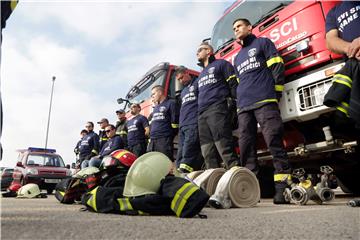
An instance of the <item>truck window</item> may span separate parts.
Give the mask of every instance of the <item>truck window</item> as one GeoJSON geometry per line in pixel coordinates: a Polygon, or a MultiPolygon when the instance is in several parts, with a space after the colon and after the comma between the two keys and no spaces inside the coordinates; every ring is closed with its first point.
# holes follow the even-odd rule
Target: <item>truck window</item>
{"type": "Polygon", "coordinates": [[[167,71],[162,69],[157,71],[156,71],[146,76],[139,86],[136,86],[132,88],[130,92],[130,96],[128,96],[130,102],[135,102],[140,103],[145,100],[151,98],[151,91],[152,87],[156,85],[160,85],[164,86],[164,83],[167,71]]]}
{"type": "Polygon", "coordinates": [[[30,156],[29,154],[27,161],[27,165],[47,166],[60,167],[65,167],[65,166],[62,159],[58,156],[51,156],[39,155],[31,154],[30,156]]]}
{"type": "Polygon", "coordinates": [[[213,48],[214,46],[215,51],[219,49],[223,44],[233,38],[234,38],[234,34],[232,29],[232,25],[235,20],[239,18],[245,18],[249,20],[253,25],[257,22],[264,16],[268,13],[282,4],[284,5],[288,5],[293,1],[246,1],[240,4],[239,4],[230,12],[218,21],[214,27],[212,36],[211,41],[213,48]]]}

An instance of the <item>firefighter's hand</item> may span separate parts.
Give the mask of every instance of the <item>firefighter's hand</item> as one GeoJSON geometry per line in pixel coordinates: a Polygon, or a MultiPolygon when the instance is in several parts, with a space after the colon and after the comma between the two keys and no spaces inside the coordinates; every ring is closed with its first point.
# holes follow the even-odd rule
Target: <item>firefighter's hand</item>
{"type": "Polygon", "coordinates": [[[347,56],[350,58],[354,57],[358,59],[359,61],[360,55],[360,37],[359,37],[355,39],[354,39],[351,43],[349,47],[347,52],[347,56]]]}

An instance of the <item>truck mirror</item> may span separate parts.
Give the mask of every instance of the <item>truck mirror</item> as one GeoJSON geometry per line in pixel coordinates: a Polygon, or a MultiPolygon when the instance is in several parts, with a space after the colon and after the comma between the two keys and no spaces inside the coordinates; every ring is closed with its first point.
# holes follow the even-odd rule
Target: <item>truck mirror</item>
{"type": "Polygon", "coordinates": [[[75,163],[72,163],[71,166],[72,169],[75,169],[76,166],[75,163]]]}
{"type": "Polygon", "coordinates": [[[20,167],[24,167],[23,166],[22,162],[17,162],[16,166],[20,167]]]}
{"type": "Polygon", "coordinates": [[[68,169],[70,169],[70,164],[67,164],[66,167],[68,169]]]}

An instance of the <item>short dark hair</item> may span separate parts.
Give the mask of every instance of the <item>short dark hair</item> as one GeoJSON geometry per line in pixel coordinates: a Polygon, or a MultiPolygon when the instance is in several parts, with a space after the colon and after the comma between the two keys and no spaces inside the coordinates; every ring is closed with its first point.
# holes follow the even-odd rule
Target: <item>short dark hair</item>
{"type": "Polygon", "coordinates": [[[84,129],[82,130],[81,130],[80,134],[85,134],[83,133],[87,134],[88,132],[88,131],[84,129]]]}
{"type": "Polygon", "coordinates": [[[186,72],[188,69],[184,66],[181,65],[181,66],[176,67],[175,70],[175,76],[179,74],[187,73],[186,72]]]}
{"type": "Polygon", "coordinates": [[[215,52],[214,51],[213,47],[208,43],[210,42],[204,41],[200,43],[200,46],[204,46],[208,47],[211,51],[211,52],[215,52]]]}
{"type": "Polygon", "coordinates": [[[156,85],[152,87],[152,91],[153,89],[160,90],[163,94],[164,92],[164,87],[160,85],[156,85]]]}
{"type": "Polygon", "coordinates": [[[244,22],[246,26],[252,25],[248,19],[244,18],[240,18],[236,19],[233,23],[233,26],[236,22],[240,21],[244,22]]]}
{"type": "Polygon", "coordinates": [[[86,122],[91,125],[93,127],[94,127],[94,123],[90,121],[86,122]]]}
{"type": "Polygon", "coordinates": [[[112,124],[110,124],[106,127],[110,127],[112,131],[113,130],[115,129],[115,126],[112,124]]]}

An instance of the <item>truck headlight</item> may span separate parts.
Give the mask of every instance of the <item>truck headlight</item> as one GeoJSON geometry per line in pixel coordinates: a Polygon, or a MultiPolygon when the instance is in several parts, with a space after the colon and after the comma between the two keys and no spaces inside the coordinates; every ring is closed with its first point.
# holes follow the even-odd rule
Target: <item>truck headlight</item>
{"type": "Polygon", "coordinates": [[[38,174],[38,170],[35,168],[28,168],[26,171],[27,174],[33,175],[37,175],[38,174]]]}

